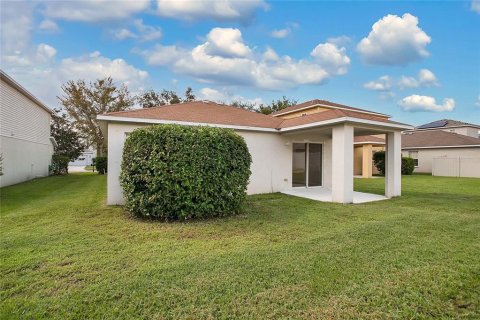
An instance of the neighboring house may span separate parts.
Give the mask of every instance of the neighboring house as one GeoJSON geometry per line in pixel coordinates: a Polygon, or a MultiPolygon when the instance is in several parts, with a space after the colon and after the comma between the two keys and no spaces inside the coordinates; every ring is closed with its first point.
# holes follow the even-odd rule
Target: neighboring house
{"type": "Polygon", "coordinates": [[[0,70],[1,85],[0,90],[0,152],[3,158],[3,176],[0,177],[0,187],[7,186],[38,177],[48,176],[49,172],[49,167],[54,147],[54,140],[50,138],[50,123],[52,111],[44,104],[4,72],[0,70]]]}
{"type": "Polygon", "coordinates": [[[247,192],[251,194],[283,192],[297,188],[301,190],[308,188],[312,192],[329,190],[331,201],[342,203],[354,202],[353,182],[354,136],[386,134],[386,154],[387,152],[385,195],[389,197],[401,196],[401,130],[411,129],[411,126],[389,120],[389,116],[371,111],[350,107],[321,100],[313,100],[281,110],[271,115],[266,115],[207,101],[198,101],[152,108],[110,113],[97,116],[108,142],[108,204],[120,204],[124,202],[119,178],[123,147],[127,134],[137,128],[157,124],[201,125],[233,129],[245,139],[252,157],[251,174],[247,192]]]}
{"type": "Polygon", "coordinates": [[[356,136],[354,140],[354,174],[358,176],[362,176],[364,178],[371,178],[375,174],[379,174],[379,172],[373,163],[373,154],[376,152],[385,150],[385,139],[383,135],[378,136],[356,136]]]}
{"type": "Polygon", "coordinates": [[[96,157],[96,149],[92,149],[91,148],[84,150],[78,158],[73,161],[69,162],[68,166],[88,166],[92,165],[92,159],[96,157]]]}
{"type": "Polygon", "coordinates": [[[462,126],[450,128],[446,126],[427,128],[421,126],[416,129],[403,132],[402,139],[402,155],[412,157],[415,162],[415,172],[432,173],[433,175],[446,176],[480,177],[480,138],[478,138],[478,130],[480,126],[468,124],[463,124],[462,126]]]}

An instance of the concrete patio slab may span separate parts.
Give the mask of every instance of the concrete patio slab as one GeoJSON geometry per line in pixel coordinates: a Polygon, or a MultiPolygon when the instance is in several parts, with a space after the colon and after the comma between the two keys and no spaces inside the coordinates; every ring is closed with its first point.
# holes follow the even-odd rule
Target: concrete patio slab
{"type": "MultiPolygon", "coordinates": [[[[289,195],[320,201],[325,202],[332,202],[332,190],[324,187],[312,187],[310,188],[294,188],[290,190],[284,191],[282,193],[289,195]]],[[[387,200],[388,198],[382,195],[365,193],[361,192],[353,192],[353,203],[355,204],[371,202],[376,201],[387,200]]]]}

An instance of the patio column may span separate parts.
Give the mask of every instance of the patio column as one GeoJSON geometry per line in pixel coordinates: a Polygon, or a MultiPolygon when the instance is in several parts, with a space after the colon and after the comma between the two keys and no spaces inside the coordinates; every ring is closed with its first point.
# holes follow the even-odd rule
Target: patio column
{"type": "Polygon", "coordinates": [[[332,128],[332,201],[339,203],[353,203],[353,152],[354,148],[353,144],[354,136],[354,128],[346,124],[339,125],[332,128]]]}
{"type": "Polygon", "coordinates": [[[401,163],[402,159],[401,150],[401,131],[394,131],[386,134],[385,173],[385,196],[390,197],[388,198],[399,196],[401,195],[401,163]]]}
{"type": "Polygon", "coordinates": [[[368,145],[363,145],[362,150],[362,177],[365,178],[371,178],[372,176],[372,145],[370,144],[366,144],[368,145]]]}

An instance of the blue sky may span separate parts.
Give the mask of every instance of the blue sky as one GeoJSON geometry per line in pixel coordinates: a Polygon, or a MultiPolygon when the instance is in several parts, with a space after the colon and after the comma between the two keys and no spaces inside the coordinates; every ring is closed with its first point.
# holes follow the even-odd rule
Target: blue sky
{"type": "Polygon", "coordinates": [[[443,118],[480,123],[480,1],[371,1],[367,2],[327,1],[290,2],[284,1],[164,1],[95,1],[2,1],[1,38],[1,68],[52,107],[56,107],[61,84],[69,80],[84,79],[89,80],[109,76],[122,83],[126,83],[134,94],[146,89],[172,89],[180,92],[190,85],[200,98],[227,102],[238,100],[267,103],[284,95],[302,101],[318,98],[390,114],[396,120],[416,125],[443,118]]]}

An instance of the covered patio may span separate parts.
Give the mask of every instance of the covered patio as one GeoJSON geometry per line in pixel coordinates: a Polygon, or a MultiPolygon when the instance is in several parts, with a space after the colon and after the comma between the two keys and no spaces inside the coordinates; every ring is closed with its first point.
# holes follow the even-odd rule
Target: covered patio
{"type": "MultiPolygon", "coordinates": [[[[324,187],[315,187],[311,188],[294,188],[291,190],[281,192],[288,195],[300,197],[318,201],[327,202],[333,202],[332,191],[330,188],[324,187]]],[[[352,203],[356,204],[377,201],[385,200],[389,199],[385,196],[374,194],[353,191],[353,199],[352,203]]]]}
{"type": "MultiPolygon", "coordinates": [[[[384,200],[401,195],[401,130],[405,129],[406,125],[380,121],[370,121],[366,119],[345,118],[337,119],[331,123],[316,124],[301,128],[285,129],[283,135],[291,141],[293,151],[292,174],[292,187],[287,190],[283,190],[282,193],[319,201],[343,203],[361,203],[384,200]],[[385,135],[385,150],[386,154],[385,165],[386,169],[385,180],[385,195],[371,194],[354,191],[354,140],[356,136],[377,135],[385,135]],[[313,184],[309,183],[312,176],[310,145],[317,144],[322,144],[321,177],[321,183],[313,184]],[[305,143],[305,152],[300,147],[300,151],[305,153],[304,179],[301,185],[297,182],[299,157],[295,152],[301,144],[305,143]]],[[[315,167],[315,171],[320,170],[315,167]]]]}

